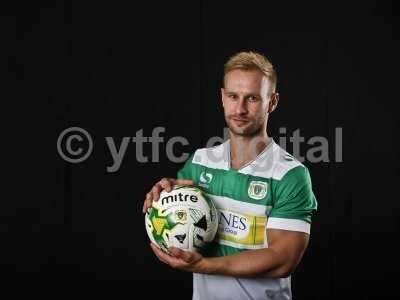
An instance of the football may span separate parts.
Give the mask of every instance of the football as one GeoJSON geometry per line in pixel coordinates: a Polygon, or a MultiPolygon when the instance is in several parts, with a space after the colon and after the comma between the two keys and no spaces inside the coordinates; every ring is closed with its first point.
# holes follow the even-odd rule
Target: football
{"type": "Polygon", "coordinates": [[[152,206],[145,214],[145,224],[147,233],[151,241],[160,247],[164,252],[169,253],[168,248],[172,246],[188,251],[197,251],[213,240],[216,234],[218,227],[218,216],[217,211],[212,201],[199,189],[195,187],[189,187],[176,185],[170,192],[162,191],[158,201],[153,201],[152,206]]]}

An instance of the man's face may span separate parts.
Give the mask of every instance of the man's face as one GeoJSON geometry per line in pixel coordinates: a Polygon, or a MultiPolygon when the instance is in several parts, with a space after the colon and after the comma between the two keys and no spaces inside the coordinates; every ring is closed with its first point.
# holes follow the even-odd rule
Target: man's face
{"type": "MultiPolygon", "coordinates": [[[[271,98],[270,93],[270,82],[260,71],[254,70],[233,70],[225,74],[225,87],[221,89],[222,99],[226,123],[232,133],[241,136],[254,136],[261,132],[266,130],[266,126],[268,118],[268,110],[271,98]]],[[[271,112],[275,108],[275,104],[271,102],[272,106],[271,112]]],[[[273,95],[273,101],[277,100],[277,95],[273,95]]]]}

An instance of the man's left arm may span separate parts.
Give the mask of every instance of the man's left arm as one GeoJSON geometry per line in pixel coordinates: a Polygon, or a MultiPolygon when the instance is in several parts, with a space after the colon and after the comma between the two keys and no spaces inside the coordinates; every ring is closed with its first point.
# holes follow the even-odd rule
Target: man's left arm
{"type": "Polygon", "coordinates": [[[164,253],[156,246],[152,244],[152,249],[160,260],[174,268],[196,273],[214,274],[238,277],[249,277],[264,276],[277,278],[289,276],[299,263],[306,248],[309,240],[309,235],[305,233],[299,232],[275,229],[268,229],[267,231],[269,248],[245,251],[229,256],[205,258],[196,252],[189,252],[174,248],[170,248],[172,256],[164,253]]]}

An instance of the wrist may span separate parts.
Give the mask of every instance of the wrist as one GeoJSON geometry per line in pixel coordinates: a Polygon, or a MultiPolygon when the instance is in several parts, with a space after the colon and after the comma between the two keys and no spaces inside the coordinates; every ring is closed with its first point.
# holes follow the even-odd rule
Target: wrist
{"type": "Polygon", "coordinates": [[[218,271],[220,268],[220,259],[219,261],[218,257],[206,257],[202,259],[202,260],[199,273],[208,274],[216,274],[220,273],[218,271]]]}

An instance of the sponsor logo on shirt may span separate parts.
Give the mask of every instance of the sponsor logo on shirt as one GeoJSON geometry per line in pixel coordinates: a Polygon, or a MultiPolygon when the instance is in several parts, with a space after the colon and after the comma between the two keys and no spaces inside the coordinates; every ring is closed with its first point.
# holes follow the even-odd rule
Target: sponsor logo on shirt
{"type": "Polygon", "coordinates": [[[203,171],[200,175],[200,179],[198,180],[200,181],[199,186],[206,188],[208,188],[213,178],[213,174],[209,173],[203,171]]]}
{"type": "Polygon", "coordinates": [[[248,234],[249,224],[248,219],[244,216],[240,214],[236,214],[231,212],[225,211],[220,211],[219,225],[219,229],[226,233],[230,235],[237,236],[238,238],[242,238],[246,236],[248,234]]]}
{"type": "Polygon", "coordinates": [[[253,199],[258,200],[265,198],[265,197],[267,194],[267,184],[266,182],[258,181],[251,181],[248,190],[248,196],[253,199]]]}
{"type": "Polygon", "coordinates": [[[247,214],[243,214],[227,210],[219,210],[219,220],[218,235],[219,241],[223,244],[229,243],[230,245],[234,245],[240,248],[251,248],[255,246],[264,245],[264,236],[266,228],[266,216],[256,216],[247,214]]]}

